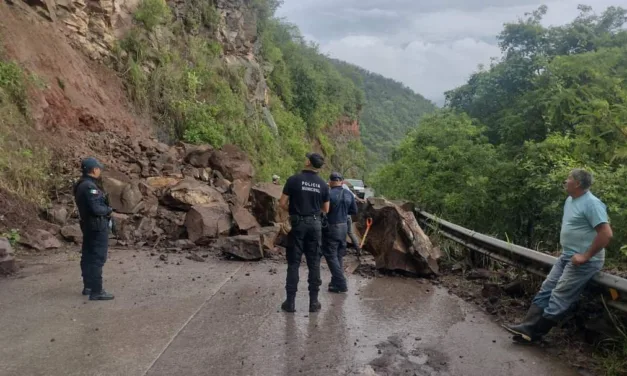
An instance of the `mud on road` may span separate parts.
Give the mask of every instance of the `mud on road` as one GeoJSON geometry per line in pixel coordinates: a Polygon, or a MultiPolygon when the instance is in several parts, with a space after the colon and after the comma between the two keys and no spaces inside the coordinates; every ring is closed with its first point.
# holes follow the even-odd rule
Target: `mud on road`
{"type": "MultiPolygon", "coordinates": [[[[167,263],[145,251],[113,250],[105,271],[105,284],[117,297],[112,302],[90,302],[80,295],[80,277],[77,252],[73,250],[31,260],[18,276],[0,281],[0,329],[0,375],[7,375],[250,375],[530,375],[577,375],[576,371],[537,348],[516,346],[501,328],[474,306],[423,280],[387,277],[365,278],[356,275],[350,276],[350,293],[343,295],[321,293],[322,311],[311,315],[307,312],[306,270],[302,269],[296,314],[284,314],[278,308],[284,297],[285,268],[282,262],[245,263],[221,260],[212,256],[200,263],[171,254],[167,263]]],[[[323,287],[329,281],[327,268],[323,272],[323,287]]]]}

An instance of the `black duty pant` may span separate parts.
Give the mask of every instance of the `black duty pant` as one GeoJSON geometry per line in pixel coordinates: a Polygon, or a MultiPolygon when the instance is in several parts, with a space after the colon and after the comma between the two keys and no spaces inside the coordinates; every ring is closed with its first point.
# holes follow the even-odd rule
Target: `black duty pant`
{"type": "Polygon", "coordinates": [[[331,281],[330,285],[334,286],[340,289],[344,289],[348,286],[344,275],[343,264],[343,259],[346,254],[346,249],[347,223],[341,223],[339,224],[329,224],[327,228],[324,229],[323,235],[322,252],[332,275],[331,281]]]}
{"type": "Polygon", "coordinates": [[[288,295],[292,294],[296,294],[299,280],[299,268],[303,254],[305,255],[308,268],[308,282],[310,294],[317,294],[321,285],[320,270],[320,259],[321,237],[322,239],[320,217],[295,217],[291,218],[291,230],[288,236],[288,245],[286,255],[288,265],[286,283],[286,291],[288,295]]]}
{"type": "Polygon", "coordinates": [[[102,270],[107,258],[108,248],[108,231],[101,231],[85,230],[83,227],[83,238],[81,262],[81,268],[84,286],[91,289],[94,294],[102,291],[102,270]]]}

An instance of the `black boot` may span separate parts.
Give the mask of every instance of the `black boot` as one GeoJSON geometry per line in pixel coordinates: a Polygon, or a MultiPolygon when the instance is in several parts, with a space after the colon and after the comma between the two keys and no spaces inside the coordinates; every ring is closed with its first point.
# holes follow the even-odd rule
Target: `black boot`
{"type": "Polygon", "coordinates": [[[282,303],[281,308],[284,312],[292,313],[296,312],[295,305],[295,294],[288,294],[286,300],[282,303]]]}
{"type": "Polygon", "coordinates": [[[321,307],[321,303],[318,300],[318,293],[311,293],[310,296],[309,311],[310,313],[314,313],[320,311],[321,307]]]}
{"type": "Polygon", "coordinates": [[[87,296],[91,294],[91,288],[85,287],[84,288],[82,291],[82,295],[87,296]]]}
{"type": "Polygon", "coordinates": [[[556,325],[555,321],[540,316],[533,321],[525,322],[518,325],[506,325],[505,328],[512,333],[520,336],[527,341],[534,342],[539,340],[550,331],[551,328],[556,325]]]}
{"type": "Polygon", "coordinates": [[[328,288],[328,291],[334,293],[346,293],[348,290],[348,288],[346,287],[342,289],[332,285],[331,284],[328,288]]]}
{"type": "Polygon", "coordinates": [[[100,291],[95,293],[93,292],[90,293],[89,300],[99,301],[112,300],[114,299],[114,295],[110,294],[103,290],[100,291]]]}
{"type": "Polygon", "coordinates": [[[540,307],[534,304],[532,304],[529,309],[522,321],[522,323],[529,322],[534,322],[542,315],[544,310],[540,307]]]}

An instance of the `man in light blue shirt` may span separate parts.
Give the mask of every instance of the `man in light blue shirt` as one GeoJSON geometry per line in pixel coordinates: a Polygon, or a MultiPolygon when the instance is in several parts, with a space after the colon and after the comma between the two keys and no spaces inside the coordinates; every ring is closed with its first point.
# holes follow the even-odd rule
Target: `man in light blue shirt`
{"type": "Polygon", "coordinates": [[[547,334],[550,330],[578,299],[589,280],[603,267],[605,256],[605,248],[609,243],[613,235],[609,222],[605,204],[589,191],[593,180],[591,174],[585,170],[575,169],[569,175],[564,184],[566,190],[569,195],[565,202],[560,236],[560,242],[563,250],[561,255],[544,281],[538,294],[534,297],[533,302],[522,324],[505,326],[509,331],[520,336],[527,341],[537,341],[547,334]]]}

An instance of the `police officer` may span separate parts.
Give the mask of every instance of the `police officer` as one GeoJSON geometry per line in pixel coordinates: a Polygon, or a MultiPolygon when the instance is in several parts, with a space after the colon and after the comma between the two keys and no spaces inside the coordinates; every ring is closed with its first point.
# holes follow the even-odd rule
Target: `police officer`
{"type": "Polygon", "coordinates": [[[335,293],[344,293],[348,290],[343,268],[343,259],[346,253],[346,238],[348,231],[348,220],[350,216],[357,214],[357,207],[354,196],[343,187],[343,178],[341,174],[337,172],[333,172],[330,176],[329,180],[330,192],[330,208],[327,218],[328,224],[323,232],[323,239],[322,252],[327,262],[332,276],[328,291],[335,293]]]}
{"type": "Polygon", "coordinates": [[[320,252],[322,233],[321,214],[329,212],[329,188],[323,179],[318,176],[318,171],[324,164],[324,158],[316,153],[308,153],[304,170],[300,173],[292,176],[286,181],[280,201],[280,206],[289,211],[291,226],[291,230],[288,236],[288,245],[286,256],[288,265],[286,281],[286,288],[287,298],[280,308],[287,312],[295,312],[295,299],[299,277],[299,268],[303,253],[305,255],[309,272],[308,281],[310,298],[309,305],[309,312],[317,312],[322,308],[318,300],[319,288],[321,284],[320,273],[320,252]]]}
{"type": "Polygon", "coordinates": [[[91,157],[83,160],[81,164],[82,176],[74,187],[74,194],[76,203],[80,216],[80,225],[83,235],[81,266],[84,288],[82,293],[89,296],[89,300],[112,300],[114,296],[106,292],[102,287],[102,270],[107,258],[109,232],[112,209],[107,203],[106,195],[100,185],[100,178],[103,168],[99,161],[91,157]]]}

